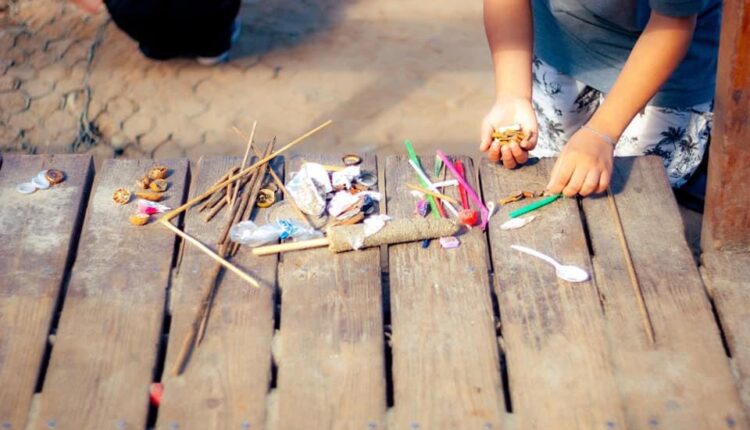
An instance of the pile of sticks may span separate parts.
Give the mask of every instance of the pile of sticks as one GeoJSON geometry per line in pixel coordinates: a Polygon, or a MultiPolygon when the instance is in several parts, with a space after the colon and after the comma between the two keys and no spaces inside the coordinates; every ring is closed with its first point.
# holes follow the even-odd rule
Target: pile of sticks
{"type": "MultiPolygon", "coordinates": [[[[192,352],[201,342],[204,337],[211,310],[220,282],[222,269],[226,268],[236,274],[256,288],[260,287],[260,283],[254,278],[240,270],[228,261],[239,251],[240,244],[230,241],[229,232],[232,226],[251,217],[260,190],[268,173],[282,191],[286,193],[284,186],[269,164],[275,157],[331,123],[329,121],[274,152],[275,140],[270,142],[261,154],[252,146],[257,123],[254,124],[241,165],[230,169],[223,177],[202,194],[190,200],[180,207],[167,213],[160,219],[160,223],[172,231],[183,239],[183,246],[187,243],[195,246],[216,261],[216,265],[211,272],[197,312],[190,329],[184,340],[172,371],[175,376],[182,373],[192,352]],[[207,212],[206,222],[210,222],[224,207],[228,208],[226,223],[220,231],[216,244],[216,252],[172,224],[171,219],[197,204],[202,204],[198,212],[207,212]],[[258,159],[253,165],[247,166],[252,150],[258,159]]],[[[293,205],[299,213],[299,208],[293,205]]],[[[303,220],[307,221],[303,214],[303,220]]]]}

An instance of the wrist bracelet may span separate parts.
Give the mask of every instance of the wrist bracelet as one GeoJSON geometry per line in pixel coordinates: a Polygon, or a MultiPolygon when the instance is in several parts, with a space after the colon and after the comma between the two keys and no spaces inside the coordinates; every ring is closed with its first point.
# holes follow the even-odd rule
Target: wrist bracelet
{"type": "Polygon", "coordinates": [[[590,132],[603,140],[612,146],[616,146],[617,142],[607,135],[587,125],[582,125],[581,128],[586,130],[590,132]]]}

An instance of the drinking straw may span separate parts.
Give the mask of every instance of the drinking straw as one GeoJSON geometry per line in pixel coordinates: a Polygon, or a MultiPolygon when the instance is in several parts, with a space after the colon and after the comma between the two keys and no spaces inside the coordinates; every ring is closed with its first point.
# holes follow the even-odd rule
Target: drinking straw
{"type": "Polygon", "coordinates": [[[483,231],[485,229],[489,220],[489,211],[473,188],[468,183],[459,173],[453,164],[444,153],[443,151],[437,149],[437,154],[443,161],[446,167],[450,170],[452,174],[466,190],[469,196],[469,197],[480,210],[482,222],[480,227],[483,231]]]}
{"type": "MultiPolygon", "coordinates": [[[[417,174],[424,183],[426,188],[434,192],[440,193],[438,190],[422,170],[411,160],[409,160],[409,164],[413,167],[417,174]]],[[[458,217],[458,211],[449,202],[445,201],[441,201],[446,208],[456,217],[458,217]]]]}
{"type": "MultiPolygon", "coordinates": [[[[423,187],[428,188],[427,184],[421,176],[419,176],[419,171],[421,171],[421,166],[420,162],[415,153],[410,140],[406,140],[404,143],[406,147],[409,156],[412,163],[418,167],[417,171],[418,175],[418,179],[423,187]]],[[[437,204],[432,196],[427,196],[427,199],[430,205],[432,212],[435,218],[445,217],[444,210],[437,204]]]]}
{"type": "Polygon", "coordinates": [[[515,218],[526,214],[540,208],[553,202],[560,198],[563,194],[558,193],[527,205],[521,207],[509,213],[509,218],[515,218]]]}

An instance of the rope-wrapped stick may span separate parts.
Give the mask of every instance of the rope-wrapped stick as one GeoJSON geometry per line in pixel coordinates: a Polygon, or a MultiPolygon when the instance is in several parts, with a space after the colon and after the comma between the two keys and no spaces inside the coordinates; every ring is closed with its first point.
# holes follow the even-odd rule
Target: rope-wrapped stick
{"type": "Polygon", "coordinates": [[[360,249],[377,246],[420,241],[454,235],[460,230],[460,226],[448,219],[410,218],[391,220],[379,231],[370,236],[364,237],[364,228],[362,224],[338,226],[327,229],[327,237],[305,241],[295,242],[253,248],[253,254],[258,256],[291,251],[323,247],[327,246],[334,253],[349,251],[354,249],[354,243],[361,241],[360,249]]]}

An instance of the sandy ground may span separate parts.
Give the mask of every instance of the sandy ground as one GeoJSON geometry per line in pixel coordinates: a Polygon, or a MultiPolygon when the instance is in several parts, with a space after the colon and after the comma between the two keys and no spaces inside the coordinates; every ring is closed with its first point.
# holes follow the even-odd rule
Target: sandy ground
{"type": "Polygon", "coordinates": [[[361,1],[311,0],[244,1],[241,12],[243,36],[231,52],[233,61],[220,67],[203,67],[190,60],[155,62],[140,56],[135,45],[105,15],[87,16],[58,0],[20,0],[8,12],[0,38],[5,72],[0,99],[0,116],[3,122],[2,148],[28,151],[49,152],[92,149],[100,158],[113,155],[167,157],[241,153],[243,144],[230,129],[234,125],[247,130],[257,118],[261,141],[277,135],[282,142],[330,118],[336,124],[304,146],[304,150],[339,152],[376,151],[383,154],[401,150],[403,139],[412,139],[417,146],[469,153],[476,152],[479,120],[492,101],[492,74],[481,22],[481,2],[438,1],[425,8],[424,2],[412,0],[361,1]],[[95,132],[89,140],[87,122],[95,132]]]}
{"type": "MultiPolygon", "coordinates": [[[[481,20],[481,2],[398,0],[244,0],[241,11],[242,33],[239,43],[231,51],[232,61],[217,67],[204,67],[191,60],[151,61],[140,55],[135,44],[110,21],[106,13],[93,16],[83,14],[63,0],[0,0],[0,151],[37,153],[56,152],[90,152],[99,160],[110,157],[188,157],[195,162],[201,155],[241,154],[244,144],[231,130],[233,125],[248,131],[255,119],[259,121],[258,140],[265,141],[276,135],[282,143],[330,118],[335,124],[303,145],[299,150],[335,153],[374,152],[382,155],[403,151],[403,139],[412,139],[419,151],[430,152],[435,149],[478,156],[477,146],[479,121],[492,101],[493,80],[481,20]]],[[[698,250],[701,215],[683,208],[688,240],[698,250]]]]}

